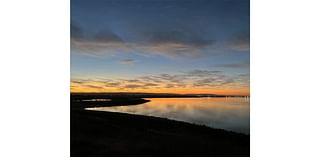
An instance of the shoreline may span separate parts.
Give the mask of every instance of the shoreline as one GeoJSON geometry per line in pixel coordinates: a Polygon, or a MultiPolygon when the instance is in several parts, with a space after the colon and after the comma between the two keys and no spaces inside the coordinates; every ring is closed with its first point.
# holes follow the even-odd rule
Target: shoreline
{"type": "MultiPolygon", "coordinates": [[[[87,107],[94,107],[88,103],[78,103],[72,100],[71,105],[71,156],[88,156],[92,157],[99,156],[249,156],[250,152],[250,135],[220,129],[216,129],[205,126],[199,125],[157,117],[131,114],[115,112],[97,111],[83,110],[87,107]]],[[[122,99],[113,99],[106,102],[102,102],[97,106],[117,106],[124,103],[132,105],[142,104],[149,101],[141,98],[130,98],[122,99]]]]}

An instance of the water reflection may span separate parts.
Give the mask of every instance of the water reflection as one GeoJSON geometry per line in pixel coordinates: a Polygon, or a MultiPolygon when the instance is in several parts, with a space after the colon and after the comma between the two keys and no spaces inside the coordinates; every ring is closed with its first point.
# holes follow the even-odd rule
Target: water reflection
{"type": "Polygon", "coordinates": [[[152,98],[150,102],[140,105],[126,106],[106,107],[88,108],[88,110],[96,110],[103,111],[120,112],[153,116],[162,117],[182,121],[204,125],[215,128],[219,128],[227,130],[249,134],[250,130],[250,102],[248,98],[152,98]]]}
{"type": "Polygon", "coordinates": [[[80,101],[94,102],[98,102],[102,101],[103,102],[107,101],[111,101],[111,99],[90,99],[86,100],[82,100],[80,101]]]}

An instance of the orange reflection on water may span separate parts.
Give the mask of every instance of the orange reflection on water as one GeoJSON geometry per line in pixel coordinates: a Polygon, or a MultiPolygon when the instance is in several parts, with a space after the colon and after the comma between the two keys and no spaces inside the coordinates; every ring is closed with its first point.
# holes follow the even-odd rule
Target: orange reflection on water
{"type": "Polygon", "coordinates": [[[248,98],[150,98],[151,101],[147,103],[139,105],[127,106],[105,107],[92,108],[88,108],[88,110],[96,110],[103,111],[120,112],[145,115],[151,116],[162,117],[181,121],[210,126],[208,127],[219,128],[249,134],[250,107],[250,103],[248,98]]]}

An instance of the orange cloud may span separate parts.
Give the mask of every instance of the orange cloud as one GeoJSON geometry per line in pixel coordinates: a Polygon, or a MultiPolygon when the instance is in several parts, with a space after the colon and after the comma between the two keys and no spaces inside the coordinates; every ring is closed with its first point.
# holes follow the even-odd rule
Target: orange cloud
{"type": "Polygon", "coordinates": [[[235,95],[249,95],[249,74],[231,75],[226,75],[221,71],[199,70],[194,70],[187,72],[174,74],[163,74],[142,76],[128,79],[85,79],[87,80],[79,79],[71,79],[71,92],[142,92],[161,93],[200,94],[212,94],[235,95]]]}

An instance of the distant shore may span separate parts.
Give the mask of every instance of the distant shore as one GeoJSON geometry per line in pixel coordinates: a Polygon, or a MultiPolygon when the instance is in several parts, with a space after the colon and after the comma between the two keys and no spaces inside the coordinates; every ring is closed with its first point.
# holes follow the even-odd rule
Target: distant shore
{"type": "Polygon", "coordinates": [[[71,96],[74,98],[81,98],[79,99],[88,98],[176,98],[195,97],[248,97],[250,96],[234,95],[227,95],[209,94],[184,94],[166,93],[138,93],[120,92],[112,92],[108,93],[71,93],[71,96]]]}
{"type": "Polygon", "coordinates": [[[71,95],[71,156],[77,157],[82,156],[94,157],[103,156],[249,156],[250,152],[250,137],[251,136],[219,129],[214,129],[204,126],[196,125],[162,118],[158,118],[149,116],[135,115],[123,113],[83,110],[87,107],[98,106],[116,106],[125,104],[130,105],[135,105],[142,104],[149,101],[137,96],[119,95],[114,97],[98,94],[94,95],[71,95]]]}

